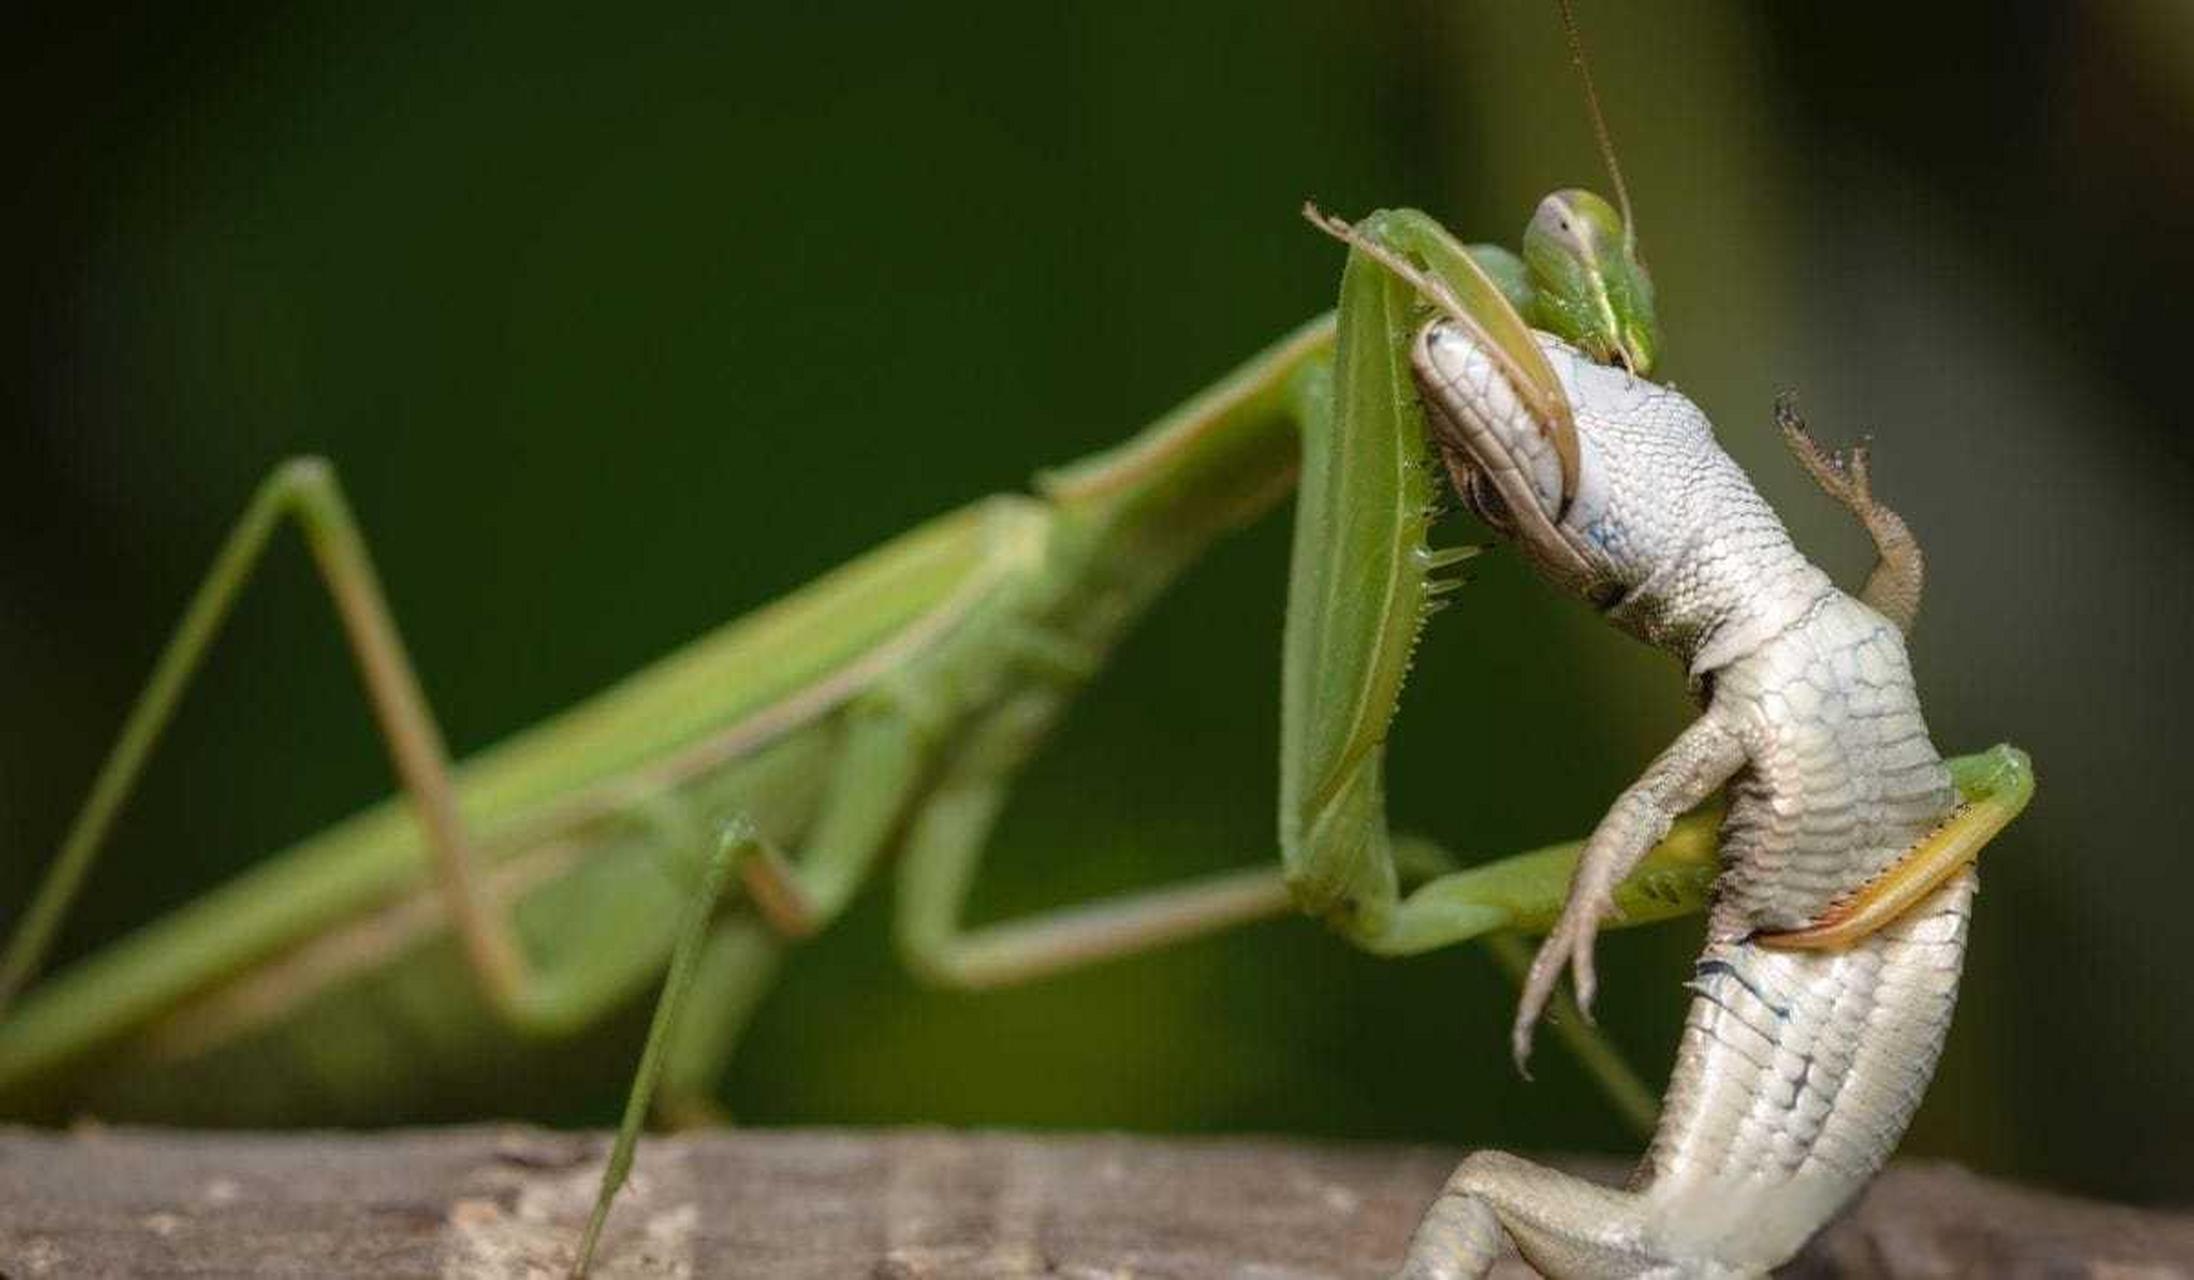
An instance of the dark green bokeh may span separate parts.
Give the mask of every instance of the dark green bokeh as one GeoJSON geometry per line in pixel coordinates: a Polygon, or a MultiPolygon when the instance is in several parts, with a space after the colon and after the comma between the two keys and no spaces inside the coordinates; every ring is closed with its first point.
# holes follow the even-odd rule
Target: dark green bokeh
{"type": "MultiPolygon", "coordinates": [[[[0,46],[13,183],[0,215],[15,266],[0,510],[0,913],[46,858],[171,618],[256,479],[284,454],[325,451],[342,467],[451,740],[481,746],[929,514],[1115,439],[1331,299],[1339,254],[1294,217],[1306,195],[1340,211],[1419,203],[1473,237],[1513,240],[1543,191],[1602,181],[1550,6],[1393,4],[757,6],[710,14],[507,6],[325,6],[22,19],[0,46]]],[[[2042,798],[1990,857],[1967,993],[1945,1066],[1907,1147],[2114,1196],[2194,1196],[2194,990],[2176,934],[2194,892],[2178,732],[2189,722],[2188,448],[2174,412],[2183,301],[2193,281],[2194,24],[2165,0],[2077,6],[1839,6],[1832,18],[1734,4],[1587,5],[1584,16],[1661,295],[1668,375],[1701,400],[1807,543],[1851,575],[1859,539],[1777,453],[1766,406],[1787,385],[1830,439],[1876,432],[1880,485],[1927,542],[1932,592],[1916,653],[1939,742],[1963,750],[2010,738],[2034,751],[2042,798]]],[[[753,1121],[1029,1124],[1297,1132],[1620,1149],[1629,1144],[1571,1067],[1548,1050],[1537,1086],[1517,1082],[1503,1052],[1510,994],[1475,952],[1376,963],[1302,922],[982,998],[920,992],[895,968],[879,896],[794,962],[726,1084],[730,1106],[753,1121]]],[[[1284,530],[1278,520],[1221,549],[1138,635],[1028,781],[996,846],[979,912],[1004,912],[1270,856],[1284,530]]],[[[1392,756],[1397,821],[1488,855],[1580,832],[1687,714],[1677,674],[1495,557],[1424,645],[1392,756]]],[[[302,556],[285,553],[236,621],[67,938],[77,954],[386,789],[386,769],[302,556]]],[[[1607,1021],[1655,1072],[1666,1060],[1695,929],[1673,926],[1607,944],[1607,1021]]],[[[566,1121],[609,1117],[608,1095],[572,1099],[566,1121]]]]}

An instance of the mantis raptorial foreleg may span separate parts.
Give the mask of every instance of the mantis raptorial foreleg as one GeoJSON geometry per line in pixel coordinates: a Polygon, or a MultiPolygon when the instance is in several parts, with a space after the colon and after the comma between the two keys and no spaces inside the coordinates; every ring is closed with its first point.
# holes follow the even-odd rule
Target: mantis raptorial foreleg
{"type": "MultiPolygon", "coordinates": [[[[1424,313],[1418,285],[1437,290],[1453,312],[1468,314],[1519,385],[1560,393],[1530,333],[1463,247],[1427,216],[1407,210],[1372,215],[1356,230],[1315,217],[1314,221],[1353,244],[1343,278],[1338,343],[1331,378],[1306,378],[1296,389],[1305,444],[1284,654],[1281,836],[1284,861],[1298,900],[1371,951],[1394,954],[1431,949],[1509,926],[1470,871],[1435,878],[1403,899],[1384,812],[1383,750],[1412,648],[1442,586],[1432,575],[1444,557],[1426,544],[1436,506],[1435,473],[1406,348],[1424,313]]],[[[1563,408],[1548,417],[1548,454],[1565,478],[1572,472],[1574,441],[1564,444],[1563,408]]]]}

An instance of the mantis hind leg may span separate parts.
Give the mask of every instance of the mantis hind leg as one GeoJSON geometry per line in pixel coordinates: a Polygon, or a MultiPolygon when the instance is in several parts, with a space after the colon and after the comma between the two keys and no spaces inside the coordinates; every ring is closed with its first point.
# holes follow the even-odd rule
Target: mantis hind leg
{"type": "Polygon", "coordinates": [[[441,890],[470,966],[498,1013],[516,1027],[559,1016],[533,979],[508,917],[485,893],[458,809],[445,746],[395,625],[361,533],[330,465],[320,458],[296,458],[277,467],[261,485],[230,535],[165,648],[49,870],[0,959],[0,1011],[35,973],[156,743],[281,522],[296,520],[333,601],[399,778],[413,802],[441,890]]]}
{"type": "MultiPolygon", "coordinates": [[[[0,1013],[35,973],[106,840],[111,826],[240,594],[285,520],[295,520],[332,599],[399,779],[412,802],[435,878],[468,967],[498,1018],[520,1031],[557,1035],[595,1015],[603,983],[582,972],[543,973],[530,961],[516,934],[509,907],[489,892],[459,811],[445,744],[402,641],[367,547],[332,467],[322,458],[298,458],[279,465],[255,492],[165,648],[63,845],[0,958],[0,1013]]],[[[919,767],[918,733],[904,707],[874,695],[853,707],[854,727],[841,760],[836,805],[817,834],[815,862],[797,878],[768,874],[774,864],[758,858],[749,871],[756,890],[776,885],[786,892],[766,901],[808,917],[832,914],[858,883],[897,818],[919,767]]]]}

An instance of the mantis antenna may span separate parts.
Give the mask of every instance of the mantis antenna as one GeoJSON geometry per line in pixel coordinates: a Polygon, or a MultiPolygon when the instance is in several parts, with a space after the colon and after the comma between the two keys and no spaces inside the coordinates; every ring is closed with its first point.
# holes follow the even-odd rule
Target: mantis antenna
{"type": "Polygon", "coordinates": [[[1626,253],[1635,256],[1636,248],[1635,219],[1608,125],[1600,104],[1580,29],[1575,17],[1572,0],[1558,0],[1558,5],[1573,61],[1580,74],[1596,139],[1616,194],[1624,228],[1624,245],[1626,253]]]}

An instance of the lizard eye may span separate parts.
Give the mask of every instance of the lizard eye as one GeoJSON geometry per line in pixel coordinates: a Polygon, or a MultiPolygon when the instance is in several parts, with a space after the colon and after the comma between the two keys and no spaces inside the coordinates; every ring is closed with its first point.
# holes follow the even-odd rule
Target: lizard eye
{"type": "Polygon", "coordinates": [[[1516,524],[1497,488],[1486,480],[1482,473],[1474,470],[1470,474],[1462,496],[1467,507],[1494,531],[1505,536],[1514,533],[1516,524]]]}

